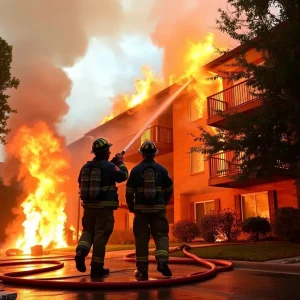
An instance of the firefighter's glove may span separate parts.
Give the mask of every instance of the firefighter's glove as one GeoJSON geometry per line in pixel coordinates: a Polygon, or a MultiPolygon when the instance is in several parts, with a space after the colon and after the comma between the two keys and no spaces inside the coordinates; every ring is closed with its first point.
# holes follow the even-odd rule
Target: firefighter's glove
{"type": "Polygon", "coordinates": [[[123,155],[121,153],[117,153],[112,160],[113,163],[117,165],[118,165],[123,162],[123,155]]]}
{"type": "Polygon", "coordinates": [[[128,209],[132,214],[134,211],[134,205],[128,205],[128,209]]]}

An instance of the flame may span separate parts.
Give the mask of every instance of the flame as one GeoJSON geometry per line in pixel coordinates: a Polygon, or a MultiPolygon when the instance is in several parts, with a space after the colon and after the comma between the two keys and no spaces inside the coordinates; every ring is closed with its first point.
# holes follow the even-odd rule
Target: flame
{"type": "MultiPolygon", "coordinates": [[[[190,41],[190,46],[185,58],[186,72],[176,81],[189,80],[193,78],[195,79],[189,86],[189,90],[196,93],[197,97],[194,101],[194,103],[198,111],[198,117],[201,118],[203,117],[205,107],[206,107],[207,96],[211,95],[211,93],[222,90],[222,81],[218,80],[214,81],[206,79],[213,75],[206,71],[201,67],[216,57],[217,54],[214,45],[213,47],[214,37],[214,33],[208,33],[205,38],[204,42],[192,43],[190,41]]],[[[172,82],[175,80],[172,78],[172,82]]]]}
{"type": "Polygon", "coordinates": [[[39,122],[32,127],[24,126],[20,128],[14,137],[12,142],[8,147],[8,151],[16,157],[20,162],[20,168],[19,179],[23,179],[24,190],[26,190],[27,195],[21,206],[25,215],[26,219],[23,223],[24,232],[17,240],[16,247],[23,250],[25,254],[30,252],[30,247],[40,244],[45,248],[50,247],[63,247],[67,246],[64,233],[66,218],[64,211],[65,204],[67,200],[66,194],[62,191],[62,187],[68,179],[65,173],[69,167],[67,158],[62,149],[61,141],[45,123],[39,122]]]}
{"type": "Polygon", "coordinates": [[[155,74],[149,66],[143,66],[141,70],[143,75],[144,79],[139,78],[135,81],[135,85],[136,93],[132,95],[124,95],[116,102],[114,111],[108,116],[104,117],[101,123],[102,124],[114,118],[118,114],[139,104],[148,99],[153,91],[153,86],[157,87],[158,86],[163,87],[163,79],[155,76],[155,74]]]}
{"type": "MultiPolygon", "coordinates": [[[[211,81],[213,80],[206,80],[213,75],[208,72],[201,67],[211,60],[215,58],[217,54],[214,45],[213,47],[214,37],[214,33],[209,33],[205,36],[204,41],[196,43],[189,42],[189,47],[184,59],[185,67],[186,71],[179,77],[172,75],[164,81],[171,85],[177,82],[187,81],[194,77],[194,81],[189,86],[189,90],[194,92],[197,96],[194,103],[198,111],[198,117],[203,118],[204,110],[206,106],[207,96],[217,91],[222,90],[222,84],[221,80],[211,81]]],[[[144,66],[142,69],[142,73],[146,79],[137,79],[135,83],[136,92],[137,93],[131,96],[127,95],[121,96],[121,101],[116,102],[113,108],[113,112],[108,116],[104,117],[101,123],[102,124],[114,118],[118,114],[148,99],[153,92],[153,86],[157,85],[162,88],[166,86],[163,85],[164,80],[156,78],[150,67],[144,66]]]]}

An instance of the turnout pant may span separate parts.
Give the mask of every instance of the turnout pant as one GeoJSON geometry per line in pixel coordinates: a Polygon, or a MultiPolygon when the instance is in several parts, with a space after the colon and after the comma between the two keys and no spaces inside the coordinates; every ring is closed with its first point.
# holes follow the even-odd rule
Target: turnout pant
{"type": "Polygon", "coordinates": [[[106,246],[110,236],[113,231],[114,225],[114,215],[112,209],[98,208],[84,208],[84,212],[82,220],[83,231],[78,243],[76,250],[83,250],[87,256],[93,244],[92,262],[91,264],[95,263],[103,265],[104,263],[105,254],[106,246]]]}
{"type": "Polygon", "coordinates": [[[136,266],[139,271],[148,271],[148,263],[149,247],[150,233],[154,240],[156,246],[155,257],[157,262],[168,262],[169,256],[169,225],[166,216],[165,212],[153,213],[147,213],[135,212],[135,215],[133,223],[133,230],[135,238],[136,256],[136,266]]]}

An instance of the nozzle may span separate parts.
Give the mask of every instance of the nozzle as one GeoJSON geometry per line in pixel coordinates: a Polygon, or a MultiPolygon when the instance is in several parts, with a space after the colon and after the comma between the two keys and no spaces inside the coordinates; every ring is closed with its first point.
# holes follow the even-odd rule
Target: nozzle
{"type": "Polygon", "coordinates": [[[125,154],[125,150],[124,150],[119,154],[124,155],[125,154]]]}

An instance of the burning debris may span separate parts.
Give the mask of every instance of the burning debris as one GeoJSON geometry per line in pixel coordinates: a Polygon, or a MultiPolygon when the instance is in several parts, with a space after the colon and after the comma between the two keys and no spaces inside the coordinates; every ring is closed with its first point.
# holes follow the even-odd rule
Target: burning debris
{"type": "Polygon", "coordinates": [[[27,194],[21,205],[26,219],[22,225],[24,228],[24,234],[20,236],[16,243],[16,247],[23,250],[25,254],[30,252],[30,248],[34,245],[41,245],[45,248],[50,247],[64,247],[67,245],[64,238],[64,231],[65,223],[67,218],[64,210],[67,197],[62,188],[68,179],[67,172],[69,168],[68,159],[63,150],[62,142],[50,128],[44,122],[39,122],[34,127],[23,126],[18,130],[8,148],[9,153],[20,161],[20,167],[19,180],[22,180],[23,187],[27,194]]]}

